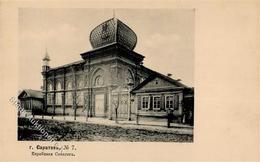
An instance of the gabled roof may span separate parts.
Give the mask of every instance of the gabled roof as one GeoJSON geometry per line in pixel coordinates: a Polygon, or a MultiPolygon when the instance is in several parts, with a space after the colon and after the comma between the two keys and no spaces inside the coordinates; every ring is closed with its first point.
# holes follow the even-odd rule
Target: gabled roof
{"type": "Polygon", "coordinates": [[[136,91],[140,89],[150,82],[151,81],[156,78],[160,78],[176,86],[178,87],[176,88],[189,88],[189,87],[174,79],[160,73],[155,71],[143,66],[140,67],[150,72],[151,73],[149,77],[142,82],[133,89],[132,89],[131,93],[132,92],[136,91]]]}
{"type": "Polygon", "coordinates": [[[26,95],[25,99],[26,98],[34,98],[43,99],[43,96],[42,91],[34,90],[30,89],[27,89],[23,90],[23,91],[19,93],[18,98],[22,98],[25,93],[26,95]]]}

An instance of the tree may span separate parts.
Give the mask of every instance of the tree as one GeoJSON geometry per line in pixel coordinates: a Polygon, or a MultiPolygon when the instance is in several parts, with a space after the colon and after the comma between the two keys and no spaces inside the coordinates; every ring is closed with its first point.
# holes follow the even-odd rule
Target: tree
{"type": "Polygon", "coordinates": [[[120,94],[118,91],[117,94],[113,97],[112,102],[113,106],[115,110],[115,123],[118,123],[118,110],[120,99],[120,94]]]}

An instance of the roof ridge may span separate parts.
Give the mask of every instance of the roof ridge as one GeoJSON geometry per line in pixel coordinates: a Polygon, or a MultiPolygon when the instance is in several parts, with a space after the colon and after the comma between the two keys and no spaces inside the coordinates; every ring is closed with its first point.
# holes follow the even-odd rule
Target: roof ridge
{"type": "MultiPolygon", "coordinates": [[[[43,92],[40,90],[28,89],[23,89],[26,90],[34,91],[43,92]]],[[[22,89],[22,91],[23,91],[23,90],[22,89]]]]}
{"type": "Polygon", "coordinates": [[[51,68],[50,70],[59,69],[60,68],[70,66],[68,65],[79,64],[85,62],[85,60],[80,60],[76,61],[62,65],[51,68]]]}
{"type": "Polygon", "coordinates": [[[146,67],[142,65],[142,67],[143,67],[151,71],[156,74],[161,76],[167,79],[176,83],[180,84],[181,86],[188,87],[188,86],[184,84],[179,81],[178,81],[175,79],[167,76],[161,73],[146,67]]]}

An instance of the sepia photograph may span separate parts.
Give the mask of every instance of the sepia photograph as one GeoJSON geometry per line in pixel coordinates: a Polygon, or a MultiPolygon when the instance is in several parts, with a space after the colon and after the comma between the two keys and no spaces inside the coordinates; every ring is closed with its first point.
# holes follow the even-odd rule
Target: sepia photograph
{"type": "Polygon", "coordinates": [[[18,141],[91,141],[114,142],[172,142],[193,143],[195,109],[194,104],[194,41],[195,9],[118,9],[56,8],[19,8],[18,32],[19,42],[18,46],[19,64],[19,81],[17,98],[12,98],[11,102],[17,104],[18,114],[17,137],[18,141]]]}
{"type": "Polygon", "coordinates": [[[205,162],[245,162],[243,161],[260,162],[260,128],[260,99],[260,68],[259,23],[260,3],[256,0],[239,0],[235,1],[221,0],[190,1],[184,0],[155,0],[151,1],[107,0],[92,1],[88,0],[37,0],[0,0],[0,120],[0,162],[65,161],[123,161],[153,162],[157,161],[170,162],[205,162]]]}

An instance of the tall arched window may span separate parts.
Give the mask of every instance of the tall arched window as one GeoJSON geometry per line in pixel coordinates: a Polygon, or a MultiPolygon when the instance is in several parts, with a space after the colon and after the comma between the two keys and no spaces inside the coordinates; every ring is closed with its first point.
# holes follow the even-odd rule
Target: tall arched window
{"type": "Polygon", "coordinates": [[[79,77],[77,80],[77,88],[83,88],[84,84],[83,86],[83,81],[82,77],[79,77]]]}
{"type": "Polygon", "coordinates": [[[53,89],[52,83],[48,83],[47,87],[47,91],[52,91],[53,89]]]}
{"type": "Polygon", "coordinates": [[[66,82],[68,83],[66,85],[67,90],[71,90],[72,88],[72,81],[70,80],[66,82]]]}
{"type": "Polygon", "coordinates": [[[57,81],[56,86],[56,90],[61,90],[62,89],[61,86],[61,82],[59,81],[57,81]]]}
{"type": "Polygon", "coordinates": [[[104,75],[104,70],[100,69],[98,69],[98,71],[97,69],[93,75],[92,80],[92,85],[95,86],[103,86],[105,84],[104,75]]]}

